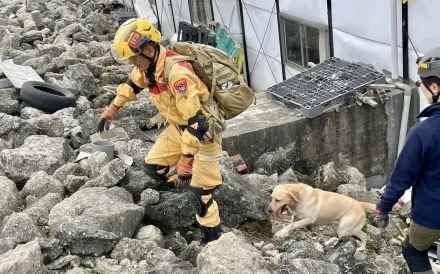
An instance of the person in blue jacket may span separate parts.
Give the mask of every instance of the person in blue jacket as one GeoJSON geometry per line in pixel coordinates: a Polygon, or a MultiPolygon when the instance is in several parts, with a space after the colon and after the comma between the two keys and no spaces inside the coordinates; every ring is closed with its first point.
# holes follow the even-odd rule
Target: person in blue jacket
{"type": "Polygon", "coordinates": [[[428,255],[428,250],[431,245],[440,238],[440,103],[438,102],[440,86],[440,47],[432,50],[417,60],[419,80],[415,83],[431,105],[421,112],[418,117],[428,117],[423,121],[419,122],[409,130],[405,143],[397,159],[384,193],[376,206],[377,215],[375,219],[380,228],[386,227],[389,222],[388,214],[396,203],[406,190],[412,187],[412,197],[411,222],[408,235],[403,243],[402,252],[411,272],[429,274],[433,273],[428,255]]]}

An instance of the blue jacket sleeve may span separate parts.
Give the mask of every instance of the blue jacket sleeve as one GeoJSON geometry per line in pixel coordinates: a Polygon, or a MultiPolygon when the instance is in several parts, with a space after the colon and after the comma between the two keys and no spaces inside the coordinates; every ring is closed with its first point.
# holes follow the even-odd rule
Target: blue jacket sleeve
{"type": "Polygon", "coordinates": [[[377,207],[383,214],[390,212],[399,199],[404,193],[408,189],[414,184],[419,172],[423,166],[425,157],[425,148],[417,130],[410,130],[403,148],[396,161],[395,167],[391,174],[390,178],[385,191],[377,205],[377,207]]]}

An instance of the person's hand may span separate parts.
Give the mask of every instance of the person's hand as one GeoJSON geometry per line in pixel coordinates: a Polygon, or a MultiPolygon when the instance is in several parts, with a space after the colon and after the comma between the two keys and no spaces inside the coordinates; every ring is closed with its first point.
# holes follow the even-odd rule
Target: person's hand
{"type": "Polygon", "coordinates": [[[107,107],[105,111],[101,114],[100,119],[98,123],[98,131],[101,132],[105,130],[109,130],[109,127],[111,123],[119,109],[116,105],[112,104],[108,107],[107,107]]]}
{"type": "Polygon", "coordinates": [[[383,213],[378,209],[376,209],[376,212],[375,221],[378,227],[378,228],[382,228],[382,229],[387,227],[389,223],[389,215],[385,213],[383,213]]]}
{"type": "Polygon", "coordinates": [[[194,156],[190,154],[183,154],[177,165],[176,171],[177,173],[177,179],[175,183],[177,187],[180,187],[184,188],[189,186],[191,182],[192,178],[192,169],[194,160],[194,156]]]}

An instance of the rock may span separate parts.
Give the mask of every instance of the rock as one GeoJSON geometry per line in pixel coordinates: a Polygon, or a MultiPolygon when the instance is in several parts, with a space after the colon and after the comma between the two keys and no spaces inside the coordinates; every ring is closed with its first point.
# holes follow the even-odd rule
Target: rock
{"type": "Polygon", "coordinates": [[[194,222],[194,212],[190,202],[190,198],[187,193],[160,192],[160,198],[159,203],[145,206],[145,211],[144,222],[159,227],[161,231],[166,233],[175,230],[190,227],[194,222]]]}
{"type": "Polygon", "coordinates": [[[79,127],[80,127],[80,124],[78,120],[74,118],[75,112],[75,108],[71,107],[69,108],[65,108],[58,111],[52,114],[52,116],[61,119],[61,120],[64,125],[64,136],[68,136],[69,132],[73,130],[74,128],[79,127]]]}
{"type": "Polygon", "coordinates": [[[124,129],[124,128],[119,127],[115,127],[111,129],[110,128],[109,133],[111,138],[102,138],[100,133],[96,133],[90,136],[90,139],[92,143],[96,141],[103,140],[107,140],[115,142],[119,141],[128,142],[130,138],[129,137],[127,133],[124,129]]]}
{"type": "Polygon", "coordinates": [[[278,173],[281,174],[284,170],[286,166],[293,166],[297,158],[296,145],[295,143],[291,143],[284,148],[280,148],[279,150],[265,153],[262,155],[254,162],[253,167],[254,170],[262,170],[264,175],[270,175],[274,173],[278,173]]]}
{"type": "Polygon", "coordinates": [[[111,104],[111,103],[115,97],[115,94],[116,93],[107,91],[108,92],[103,92],[99,93],[95,99],[93,101],[93,108],[105,108],[111,104]]]}
{"type": "Polygon", "coordinates": [[[326,256],[330,262],[336,264],[344,269],[353,269],[354,265],[357,263],[354,257],[358,244],[354,238],[355,237],[352,237],[340,240],[339,240],[338,244],[331,250],[326,249],[326,256]]]}
{"type": "Polygon", "coordinates": [[[147,225],[149,226],[142,227],[137,234],[136,237],[137,240],[147,241],[151,241],[156,242],[158,246],[163,248],[164,246],[164,239],[162,233],[159,228],[156,227],[152,225],[147,225]]]}
{"type": "Polygon", "coordinates": [[[278,179],[278,184],[293,184],[298,183],[298,178],[296,174],[295,173],[292,168],[288,168],[278,179]]]}
{"type": "Polygon", "coordinates": [[[60,31],[60,36],[68,37],[72,37],[73,35],[74,34],[83,30],[83,26],[82,25],[78,23],[74,23],[66,27],[60,31]]]}
{"type": "Polygon", "coordinates": [[[43,40],[43,36],[41,32],[42,31],[34,30],[30,30],[22,35],[21,43],[32,43],[37,40],[43,40]]]}
{"type": "Polygon", "coordinates": [[[342,184],[347,183],[343,180],[345,179],[339,175],[336,169],[334,162],[331,162],[327,164],[322,166],[321,166],[317,172],[316,177],[313,181],[314,181],[316,185],[314,187],[324,190],[333,192],[337,191],[338,187],[342,184]]]}
{"type": "Polygon", "coordinates": [[[66,160],[70,157],[72,150],[63,138],[57,137],[50,137],[42,135],[35,135],[27,138],[22,146],[14,149],[6,149],[0,152],[0,163],[3,165],[6,175],[17,183],[28,180],[33,173],[37,171],[44,171],[49,174],[51,174],[57,169],[64,164],[66,160]]]}
{"type": "Polygon", "coordinates": [[[245,242],[239,237],[232,233],[227,233],[222,235],[219,239],[207,245],[198,256],[197,262],[198,269],[200,274],[209,273],[216,273],[220,274],[225,273],[256,273],[260,274],[265,273],[270,273],[267,268],[267,264],[258,250],[249,244],[245,242]]]}
{"type": "Polygon", "coordinates": [[[254,232],[266,234],[266,233],[270,234],[272,225],[269,220],[269,214],[267,210],[270,200],[270,196],[268,196],[258,188],[245,182],[243,178],[233,170],[233,166],[231,160],[226,156],[222,161],[220,168],[223,181],[222,185],[216,190],[215,190],[213,195],[220,209],[220,217],[226,227],[237,227],[247,222],[257,222],[260,229],[260,231],[252,231],[254,232]]]}
{"type": "Polygon", "coordinates": [[[266,195],[270,196],[272,192],[276,185],[278,185],[278,182],[265,175],[262,175],[254,173],[252,174],[244,175],[244,180],[247,184],[252,185],[255,189],[259,189],[264,192],[265,192],[266,195]]]}
{"type": "MultiPolygon", "coordinates": [[[[34,219],[37,224],[43,226],[47,224],[47,220],[51,209],[57,204],[62,201],[64,197],[61,194],[57,193],[49,193],[34,203],[30,205],[28,203],[26,210],[24,210],[24,212],[34,219]]],[[[30,197],[29,195],[28,198],[30,197]]]]}
{"type": "Polygon", "coordinates": [[[90,24],[90,31],[97,34],[104,34],[108,33],[109,29],[109,25],[106,18],[103,14],[98,14],[94,13],[85,18],[85,22],[86,24],[90,24]]]}
{"type": "Polygon", "coordinates": [[[16,213],[14,212],[8,219],[1,232],[0,238],[5,238],[10,237],[15,238],[17,243],[26,243],[31,241],[36,238],[42,236],[36,225],[34,221],[28,214],[24,213],[16,213]]]}
{"type": "Polygon", "coordinates": [[[4,27],[2,25],[0,28],[0,48],[7,49],[18,49],[20,46],[21,39],[21,35],[19,33],[15,33],[11,32],[4,27]]]}
{"type": "Polygon", "coordinates": [[[99,176],[91,180],[86,182],[81,188],[94,187],[111,187],[117,185],[122,179],[125,175],[125,171],[127,167],[124,162],[122,162],[119,158],[115,158],[106,165],[102,167],[99,173],[99,176]]]}
{"type": "MultiPolygon", "coordinates": [[[[6,238],[0,239],[0,255],[1,255],[9,251],[10,250],[14,249],[17,245],[15,238],[11,238],[10,237],[6,238]]],[[[0,257],[1,259],[1,256],[0,257]]]]}
{"type": "Polygon", "coordinates": [[[52,228],[51,233],[64,244],[70,247],[71,254],[92,255],[98,256],[113,249],[118,239],[125,237],[132,237],[141,220],[144,213],[144,209],[134,204],[130,193],[119,187],[110,188],[94,187],[80,190],[58,204],[51,211],[49,217],[49,224],[52,228]]]}
{"type": "Polygon", "coordinates": [[[32,58],[26,61],[21,65],[25,66],[29,66],[33,68],[40,76],[42,76],[48,72],[54,72],[56,69],[56,65],[52,61],[52,57],[48,55],[43,55],[43,56],[32,58]]]}
{"type": "Polygon", "coordinates": [[[90,36],[90,35],[80,32],[76,33],[72,35],[73,40],[80,42],[91,42],[93,41],[91,37],[90,36]]]}
{"type": "Polygon", "coordinates": [[[63,183],[66,180],[68,175],[84,176],[85,175],[85,171],[81,168],[79,164],[75,163],[67,163],[55,171],[53,175],[53,178],[63,183]]]}
{"type": "Polygon", "coordinates": [[[132,140],[130,140],[125,144],[127,145],[123,147],[120,152],[121,153],[125,154],[133,158],[133,162],[135,166],[140,167],[142,167],[144,163],[144,159],[147,154],[149,150],[145,143],[142,140],[136,139],[132,140]]]}
{"type": "Polygon", "coordinates": [[[20,118],[28,120],[29,119],[36,118],[41,116],[45,114],[45,112],[43,111],[32,107],[26,106],[25,108],[21,109],[20,114],[20,118]]]}
{"type": "Polygon", "coordinates": [[[21,192],[22,197],[25,198],[30,195],[31,195],[39,199],[43,197],[49,193],[57,193],[63,197],[65,194],[65,189],[62,183],[54,178],[54,177],[49,175],[44,171],[39,171],[32,174],[30,178],[26,183],[24,187],[21,192]]]}
{"type": "Polygon", "coordinates": [[[128,102],[117,112],[122,117],[130,116],[133,117],[139,127],[144,128],[147,121],[153,117],[157,114],[157,110],[149,96],[144,98],[142,97],[139,99],[128,102]]]}
{"type": "Polygon", "coordinates": [[[144,201],[139,205],[153,204],[159,202],[159,194],[151,189],[159,187],[162,183],[153,179],[147,175],[143,170],[139,170],[131,166],[127,168],[125,176],[119,185],[124,188],[132,194],[136,202],[140,199],[144,201]],[[142,195],[143,191],[147,191],[146,193],[142,195]]]}
{"type": "Polygon", "coordinates": [[[82,114],[86,111],[90,109],[91,109],[92,106],[90,102],[85,96],[79,96],[76,103],[76,110],[78,114],[82,114]]]}
{"type": "Polygon", "coordinates": [[[0,256],[0,273],[9,273],[32,274],[46,274],[47,270],[43,263],[41,254],[40,247],[36,241],[33,241],[26,244],[17,246],[16,248],[5,253],[0,256]]]}
{"type": "Polygon", "coordinates": [[[95,109],[91,109],[86,111],[83,115],[79,116],[79,120],[81,125],[82,138],[86,143],[91,141],[90,140],[90,136],[95,133],[97,132],[97,125],[100,118],[99,118],[102,113],[102,111],[95,109]]]}
{"type": "Polygon", "coordinates": [[[343,166],[339,168],[338,168],[337,172],[347,184],[350,184],[362,186],[365,188],[367,187],[367,183],[365,178],[363,174],[357,169],[353,167],[347,166],[343,166]]]}
{"type": "Polygon", "coordinates": [[[17,212],[22,204],[22,200],[14,182],[6,177],[0,175],[0,228],[4,217],[8,216],[14,212],[17,212]]]}
{"type": "Polygon", "coordinates": [[[40,56],[36,50],[27,50],[29,51],[21,52],[20,54],[13,58],[14,64],[21,65],[26,61],[30,59],[35,58],[40,56]]]}
{"type": "Polygon", "coordinates": [[[67,271],[67,272],[64,273],[66,274],[89,274],[89,272],[84,269],[77,267],[76,267],[72,268],[73,269],[67,271]]]}
{"type": "Polygon", "coordinates": [[[146,258],[150,251],[158,247],[157,243],[153,241],[141,240],[137,240],[133,239],[123,238],[115,247],[112,252],[111,255],[112,258],[119,260],[126,258],[132,261],[138,262],[146,258]]]}
{"type": "Polygon", "coordinates": [[[403,205],[399,211],[399,216],[400,216],[405,219],[410,218],[411,208],[412,210],[412,205],[411,201],[409,201],[403,205]]]}
{"type": "Polygon", "coordinates": [[[50,115],[45,114],[35,118],[29,119],[28,121],[38,127],[41,133],[48,136],[53,137],[59,137],[63,136],[64,130],[64,125],[61,119],[54,117],[50,115]]]}
{"type": "Polygon", "coordinates": [[[59,56],[64,52],[66,51],[66,47],[62,45],[54,45],[48,44],[44,44],[42,45],[38,45],[37,48],[39,52],[39,55],[48,55],[54,58],[59,56]]]}
{"type": "Polygon", "coordinates": [[[379,200],[379,198],[375,196],[367,190],[365,186],[358,185],[352,184],[342,184],[344,185],[340,185],[337,189],[337,193],[339,193],[345,195],[354,199],[362,202],[377,203],[379,200]]]}
{"type": "Polygon", "coordinates": [[[11,147],[15,148],[22,145],[26,138],[32,135],[37,134],[38,130],[36,126],[28,122],[17,117],[8,115],[0,112],[0,138],[7,142],[11,147]]]}
{"type": "Polygon", "coordinates": [[[102,168],[109,163],[106,152],[95,152],[88,157],[88,173],[90,178],[95,178],[99,176],[101,169],[102,168]]]}
{"type": "Polygon", "coordinates": [[[47,268],[53,270],[58,270],[63,268],[68,265],[77,266],[79,266],[80,260],[80,259],[78,256],[74,255],[68,255],[57,259],[53,262],[51,264],[47,265],[47,268]]]}
{"type": "Polygon", "coordinates": [[[89,179],[87,176],[82,176],[68,175],[66,179],[63,183],[63,184],[70,193],[74,193],[75,192],[83,186],[89,179]]]}
{"type": "Polygon", "coordinates": [[[120,118],[113,120],[112,124],[116,127],[122,127],[126,131],[130,138],[131,139],[139,139],[143,141],[152,141],[147,138],[146,138],[145,134],[143,134],[136,121],[133,117],[120,117],[120,118]]]}
{"type": "Polygon", "coordinates": [[[86,65],[82,64],[76,64],[68,67],[64,74],[63,83],[64,87],[74,93],[76,97],[83,96],[87,98],[96,93],[96,87],[94,77],[86,65]]]}
{"type": "Polygon", "coordinates": [[[382,230],[378,228],[371,225],[367,225],[367,227],[366,231],[369,236],[369,239],[372,244],[377,248],[380,248],[381,244],[382,236],[381,234],[382,230]]]}
{"type": "Polygon", "coordinates": [[[55,85],[62,86],[62,84],[63,74],[50,72],[47,72],[44,76],[44,81],[55,85]]]}
{"type": "Polygon", "coordinates": [[[41,250],[43,257],[43,263],[48,264],[53,261],[57,258],[61,256],[64,251],[64,247],[58,239],[54,238],[48,238],[44,237],[42,238],[38,238],[37,240],[41,248],[41,250]]]}
{"type": "MultiPolygon", "coordinates": [[[[289,245],[286,251],[281,257],[282,260],[286,261],[290,261],[296,259],[310,259],[326,261],[326,259],[324,255],[324,251],[322,249],[322,252],[316,249],[313,244],[310,243],[305,241],[297,241],[289,245]]],[[[283,248],[286,249],[286,247],[283,248]]]]}
{"type": "Polygon", "coordinates": [[[197,265],[197,258],[200,253],[203,249],[203,248],[200,244],[200,242],[193,241],[178,255],[179,258],[185,261],[189,261],[192,265],[196,267],[197,265]]]}
{"type": "Polygon", "coordinates": [[[175,232],[170,234],[165,237],[165,248],[170,250],[175,254],[177,255],[187,248],[188,244],[184,237],[178,232],[175,232]]]}
{"type": "Polygon", "coordinates": [[[281,263],[276,267],[273,273],[280,274],[296,273],[301,274],[307,274],[311,273],[316,274],[339,273],[343,273],[340,267],[334,264],[322,261],[310,259],[296,259],[292,260],[288,259],[284,260],[282,259],[281,263]]]}
{"type": "Polygon", "coordinates": [[[157,204],[160,200],[160,193],[155,190],[151,189],[147,189],[143,191],[141,195],[139,205],[142,206],[152,205],[157,204]]]}
{"type": "Polygon", "coordinates": [[[10,115],[12,115],[16,114],[19,110],[19,103],[18,101],[13,99],[10,93],[4,93],[0,91],[0,112],[10,115]]]}

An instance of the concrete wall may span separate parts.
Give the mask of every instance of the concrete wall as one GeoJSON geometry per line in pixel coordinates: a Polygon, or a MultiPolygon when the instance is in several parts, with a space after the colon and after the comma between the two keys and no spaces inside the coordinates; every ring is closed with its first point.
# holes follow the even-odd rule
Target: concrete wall
{"type": "Polygon", "coordinates": [[[228,151],[229,155],[241,154],[249,167],[265,152],[274,151],[292,142],[296,142],[296,161],[292,163],[286,163],[285,169],[291,167],[304,174],[310,174],[319,166],[331,161],[356,167],[367,177],[373,177],[369,182],[369,186],[383,186],[394,164],[394,160],[396,156],[403,100],[402,90],[395,90],[389,93],[390,98],[388,103],[382,104],[375,108],[366,105],[360,106],[343,107],[338,111],[332,111],[311,119],[296,115],[295,111],[279,105],[266,98],[264,92],[258,93],[256,106],[252,106],[244,113],[229,122],[224,137],[223,150],[228,151]]]}

